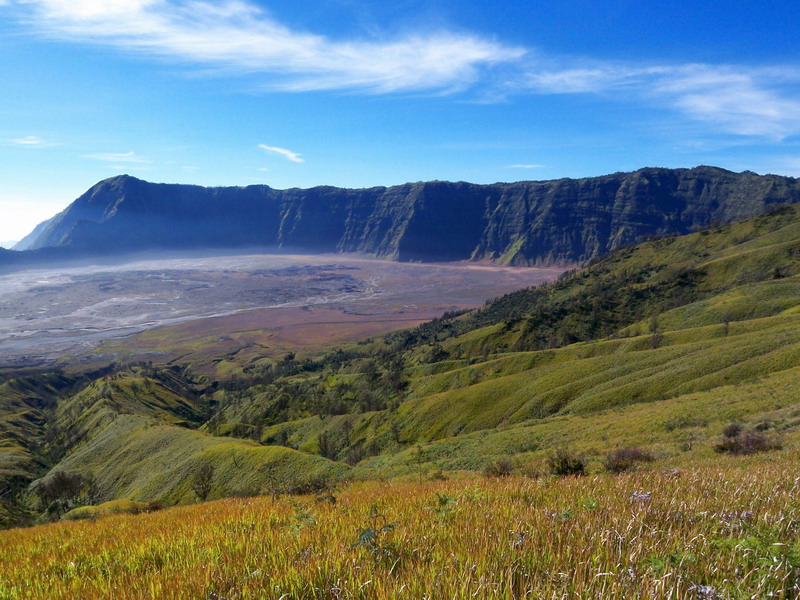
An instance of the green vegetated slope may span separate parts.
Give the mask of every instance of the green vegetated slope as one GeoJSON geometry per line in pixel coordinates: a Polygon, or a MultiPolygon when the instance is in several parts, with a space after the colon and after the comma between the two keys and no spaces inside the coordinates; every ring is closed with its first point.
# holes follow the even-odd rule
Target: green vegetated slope
{"type": "MultiPolygon", "coordinates": [[[[255,363],[238,378],[213,383],[179,367],[128,366],[93,378],[72,393],[54,395],[30,425],[23,418],[28,408],[7,391],[2,401],[9,403],[8,456],[28,456],[32,465],[23,481],[39,477],[30,490],[45,489],[63,473],[79,473],[88,478],[79,503],[96,505],[116,501],[179,503],[230,495],[301,489],[313,481],[427,474],[436,471],[478,470],[507,457],[518,467],[538,471],[551,451],[564,445],[585,453],[597,470],[606,451],[625,446],[643,446],[664,465],[719,460],[714,448],[724,427],[733,421],[783,437],[785,448],[795,444],[800,415],[796,392],[800,378],[800,209],[787,205],[768,215],[685,236],[661,239],[621,250],[549,285],[508,294],[469,314],[447,315],[423,326],[314,357],[255,363]],[[40,446],[25,448],[29,425],[40,446]],[[198,492],[197,479],[205,468],[208,484],[198,492]]],[[[57,512],[75,508],[73,504],[56,506],[57,512]]]]}
{"type": "Polygon", "coordinates": [[[217,497],[233,493],[259,493],[272,483],[284,485],[299,484],[311,478],[335,475],[348,468],[317,456],[286,448],[263,447],[251,441],[214,437],[195,429],[202,424],[208,409],[185,378],[171,370],[133,368],[129,371],[98,379],[78,394],[60,404],[55,411],[50,435],[52,448],[62,449],[63,454],[49,476],[59,471],[89,473],[93,480],[93,496],[104,501],[120,498],[172,504],[196,500],[191,484],[196,471],[206,463],[214,468],[208,495],[217,497]]]}
{"type": "Polygon", "coordinates": [[[64,398],[79,385],[78,381],[59,373],[36,374],[32,373],[7,379],[0,383],[0,523],[13,521],[19,517],[17,508],[11,500],[41,473],[47,463],[42,459],[40,451],[43,446],[48,413],[60,398],[64,398]]]}
{"type": "MultiPolygon", "coordinates": [[[[225,396],[218,432],[240,427],[242,422],[267,423],[300,389],[304,398],[317,393],[320,406],[335,407],[340,414],[296,418],[253,429],[261,442],[286,444],[310,451],[324,451],[333,458],[359,464],[355,471],[371,477],[390,464],[400,472],[425,463],[431,468],[479,468],[501,456],[529,452],[533,462],[557,443],[592,443],[602,450],[651,438],[650,423],[643,415],[660,410],[678,420],[674,407],[687,408],[686,400],[706,391],[704,426],[694,433],[709,443],[732,418],[759,419],[763,412],[791,407],[796,400],[789,384],[800,362],[800,279],[800,226],[795,208],[785,208],[771,215],[683,237],[663,239],[622,250],[585,269],[567,275],[554,284],[510,294],[474,313],[441,319],[411,331],[390,335],[376,347],[340,364],[225,396]],[[403,389],[389,405],[372,411],[370,401],[396,363],[402,363],[403,389]],[[612,435],[584,437],[581,427],[613,409],[613,420],[626,423],[612,435]],[[775,406],[753,402],[753,382],[767,376],[782,390],[775,406]],[[423,460],[429,444],[443,454],[435,461],[423,460]],[[725,409],[726,401],[745,394],[734,413],[725,409]],[[380,379],[375,379],[372,355],[379,354],[380,379]]],[[[652,439],[682,445],[683,427],[675,427],[652,439]]]]}
{"type": "Polygon", "coordinates": [[[281,447],[266,447],[249,440],[215,437],[197,430],[208,416],[209,409],[195,384],[181,369],[131,366],[87,380],[49,374],[9,380],[0,386],[4,410],[0,416],[3,436],[0,448],[0,501],[0,525],[28,523],[37,512],[52,519],[82,504],[103,504],[123,499],[140,503],[175,504],[198,501],[195,483],[198,472],[207,468],[208,482],[202,499],[238,495],[248,495],[313,487],[317,481],[337,480],[349,467],[312,454],[281,447]]]}

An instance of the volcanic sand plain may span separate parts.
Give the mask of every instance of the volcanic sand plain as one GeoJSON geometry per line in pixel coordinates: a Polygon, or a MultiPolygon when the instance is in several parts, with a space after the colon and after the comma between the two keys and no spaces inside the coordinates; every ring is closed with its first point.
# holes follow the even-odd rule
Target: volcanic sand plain
{"type": "Polygon", "coordinates": [[[259,357],[276,357],[291,350],[312,353],[340,344],[416,325],[448,311],[472,308],[504,293],[555,279],[565,268],[517,268],[475,263],[404,263],[346,255],[303,255],[251,254],[178,258],[148,258],[116,264],[87,265],[50,269],[33,269],[0,276],[0,367],[36,366],[56,363],[67,366],[134,360],[183,361],[199,365],[201,370],[225,371],[228,366],[242,365],[259,357]]]}

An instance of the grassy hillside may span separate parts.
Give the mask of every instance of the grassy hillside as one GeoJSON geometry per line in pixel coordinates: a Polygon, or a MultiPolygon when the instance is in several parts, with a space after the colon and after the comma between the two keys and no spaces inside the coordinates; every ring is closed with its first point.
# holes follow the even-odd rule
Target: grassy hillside
{"type": "Polygon", "coordinates": [[[646,598],[794,598],[800,581],[800,547],[795,530],[800,514],[796,477],[797,452],[774,461],[761,456],[720,462],[707,468],[559,479],[504,478],[479,481],[357,484],[325,497],[231,499],[133,516],[127,515],[0,532],[0,597],[8,599],[191,598],[377,599],[394,598],[646,598]]]}
{"type": "Polygon", "coordinates": [[[670,329],[771,315],[792,306],[791,295],[797,280],[775,283],[800,272],[800,226],[796,207],[782,206],[765,216],[681,237],[669,237],[621,250],[583,269],[566,274],[554,283],[509,294],[488,303],[484,308],[463,316],[442,319],[390,337],[395,344],[405,347],[458,338],[450,347],[472,355],[487,352],[549,348],[624,333],[648,333],[653,316],[660,328],[670,329]],[[692,321],[660,321],[661,313],[703,301],[691,311],[704,309],[702,314],[680,312],[673,315],[674,319],[692,316],[692,321]],[[492,326],[496,329],[476,332],[480,328],[492,326]]]}
{"type": "Polygon", "coordinates": [[[53,386],[65,387],[71,382],[63,376],[46,385],[49,376],[34,377],[31,381],[13,379],[2,385],[8,409],[2,451],[3,510],[0,519],[6,525],[28,521],[38,512],[45,518],[54,518],[81,504],[99,504],[120,499],[150,503],[177,504],[209,498],[308,489],[339,478],[349,469],[346,465],[288,448],[265,447],[251,441],[216,437],[196,430],[208,415],[208,408],[198,399],[197,385],[178,369],[156,369],[149,367],[131,367],[96,379],[61,397],[53,386]],[[32,392],[50,398],[35,410],[32,392]],[[196,481],[199,473],[206,472],[205,490],[198,492],[196,481]]]}
{"type": "MultiPolygon", "coordinates": [[[[508,295],[475,312],[447,317],[409,331],[391,335],[378,343],[304,365],[277,365],[269,381],[234,391],[217,390],[214,395],[222,408],[205,427],[219,434],[248,435],[263,443],[282,444],[312,452],[323,451],[332,458],[358,464],[355,473],[373,477],[390,464],[401,472],[429,463],[430,468],[478,468],[511,453],[520,461],[541,462],[556,440],[527,436],[523,431],[553,428],[615,409],[624,423],[636,412],[684,412],[699,392],[710,392],[706,404],[711,409],[744,392],[744,414],[755,420],[770,409],[754,401],[748,387],[775,373],[775,381],[792,380],[800,363],[800,230],[797,209],[790,206],[764,217],[686,236],[655,241],[624,250],[552,284],[508,295]],[[439,441],[451,453],[445,461],[420,460],[419,446],[439,441]],[[511,436],[527,441],[504,442],[511,436]]],[[[633,425],[603,439],[591,438],[599,453],[646,437],[633,425]]],[[[705,439],[713,439],[734,416],[707,410],[705,439]]],[[[794,396],[786,390],[776,401],[782,406],[794,403],[794,396]]],[[[579,436],[563,435],[562,442],[581,441],[579,436]]]]}
{"type": "Polygon", "coordinates": [[[215,437],[195,430],[202,422],[205,409],[200,401],[186,398],[196,396],[191,385],[172,371],[133,370],[100,379],[57,407],[50,430],[50,452],[62,451],[60,460],[49,476],[59,471],[78,472],[91,476],[93,483],[92,495],[96,501],[108,501],[118,498],[174,504],[197,500],[192,484],[196,473],[205,465],[213,467],[207,498],[239,493],[249,495],[269,491],[268,486],[290,486],[316,479],[333,477],[348,468],[317,456],[285,448],[264,447],[249,441],[215,437]],[[142,377],[148,371],[159,378],[142,377]]]}
{"type": "Polygon", "coordinates": [[[657,240],[621,250],[551,284],[506,295],[471,313],[447,315],[423,326],[312,357],[259,358],[238,377],[214,382],[182,367],[127,366],[97,377],[68,393],[54,393],[32,421],[25,402],[8,390],[3,401],[9,403],[6,461],[25,470],[15,506],[54,517],[76,507],[119,501],[173,504],[226,496],[295,491],[350,478],[457,476],[502,464],[507,471],[545,473],[554,451],[560,447],[581,455],[588,471],[605,471],[609,452],[635,446],[654,465],[699,465],[722,460],[717,448],[726,438],[725,429],[736,421],[744,439],[761,439],[774,456],[795,452],[800,414],[795,395],[800,376],[800,209],[784,206],[769,215],[685,236],[657,240]],[[41,440],[33,450],[20,441],[27,439],[41,440]]]}
{"type": "Polygon", "coordinates": [[[25,515],[17,501],[29,483],[44,471],[48,462],[42,451],[49,415],[59,399],[67,397],[81,386],[83,380],[65,376],[60,373],[30,373],[7,378],[0,383],[0,525],[24,521],[25,515]]]}

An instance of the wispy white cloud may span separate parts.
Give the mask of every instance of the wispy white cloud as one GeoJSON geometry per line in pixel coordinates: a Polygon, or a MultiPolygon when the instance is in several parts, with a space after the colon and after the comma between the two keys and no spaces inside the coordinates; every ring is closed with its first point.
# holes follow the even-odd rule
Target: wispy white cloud
{"type": "MultiPolygon", "coordinates": [[[[152,162],[150,159],[137,155],[135,152],[131,151],[126,153],[98,153],[85,155],[86,158],[108,162],[130,165],[131,164],[148,164],[152,162]]],[[[123,167],[114,167],[118,169],[123,167]]]]}
{"type": "Polygon", "coordinates": [[[481,67],[516,60],[525,53],[524,49],[508,46],[474,35],[446,32],[407,35],[389,39],[375,38],[334,42],[324,36],[289,29],[252,3],[244,0],[178,2],[169,0],[24,0],[36,25],[52,36],[83,41],[90,41],[159,55],[207,67],[211,66],[240,72],[273,74],[272,87],[290,90],[361,89],[376,93],[401,91],[446,90],[467,86],[476,80],[481,67]]]}
{"type": "Polygon", "coordinates": [[[536,164],[511,164],[513,165],[508,165],[504,168],[513,169],[537,169],[546,168],[546,165],[536,164]]]}
{"type": "Polygon", "coordinates": [[[730,133],[746,136],[761,136],[779,140],[800,133],[800,101],[782,91],[782,85],[788,80],[800,83],[800,73],[792,69],[739,69],[731,67],[717,67],[705,65],[690,65],[679,68],[656,82],[655,93],[671,98],[676,108],[696,120],[709,122],[730,133]]]}
{"type": "Polygon", "coordinates": [[[265,145],[266,144],[259,144],[258,147],[268,152],[275,153],[280,155],[284,157],[290,161],[297,163],[303,163],[304,160],[300,154],[284,148],[265,145]]]}
{"type": "Polygon", "coordinates": [[[13,145],[29,148],[41,148],[57,146],[57,143],[45,140],[38,136],[31,135],[10,140],[9,143],[13,145]]]}
{"type": "Polygon", "coordinates": [[[525,74],[522,82],[532,92],[540,94],[600,94],[611,96],[618,93],[626,100],[644,101],[671,108],[694,120],[708,123],[723,132],[744,136],[757,136],[779,140],[800,133],[800,101],[785,87],[800,85],[800,70],[792,67],[740,67],[729,65],[690,64],[643,67],[617,64],[595,65],[584,67],[542,68],[536,66],[525,74]]]}
{"type": "Polygon", "coordinates": [[[99,44],[156,56],[223,73],[261,74],[266,88],[286,91],[357,90],[378,94],[401,92],[450,92],[477,88],[491,103],[517,94],[589,94],[666,109],[696,123],[705,123],[710,131],[776,140],[800,134],[800,74],[793,68],[697,64],[642,64],[549,56],[535,49],[502,43],[483,35],[443,30],[386,37],[376,36],[340,40],[287,27],[250,0],[17,0],[26,20],[45,34],[62,39],[99,44]],[[508,82],[506,86],[496,84],[500,78],[508,82]]]}
{"type": "Polygon", "coordinates": [[[527,71],[522,79],[523,85],[535,93],[552,94],[599,93],[637,83],[652,71],[649,69],[641,69],[616,65],[596,65],[581,67],[568,66],[560,68],[550,68],[536,65],[532,70],[527,71]]]}

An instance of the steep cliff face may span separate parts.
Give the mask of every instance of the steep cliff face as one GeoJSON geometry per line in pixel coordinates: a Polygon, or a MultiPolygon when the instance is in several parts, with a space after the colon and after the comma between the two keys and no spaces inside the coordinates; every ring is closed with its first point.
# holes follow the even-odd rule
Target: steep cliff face
{"type": "Polygon", "coordinates": [[[739,174],[711,167],[700,167],[693,169],[644,169],[634,172],[587,179],[512,184],[504,188],[472,258],[493,258],[510,264],[528,264],[535,262],[583,261],[649,237],[688,233],[695,229],[761,214],[773,203],[796,202],[800,199],[800,182],[792,178],[758,175],[747,172],[739,174]]]}
{"type": "Polygon", "coordinates": [[[263,185],[240,188],[208,188],[148,183],[125,175],[100,182],[59,215],[41,225],[16,248],[33,249],[56,246],[84,253],[110,253],[162,248],[172,249],[250,247],[278,248],[316,252],[358,252],[399,260],[493,260],[506,264],[524,265],[580,262],[652,236],[687,233],[694,229],[761,214],[772,204],[800,201],[800,181],[792,178],[731,172],[709,166],[692,169],[648,169],[587,179],[483,185],[465,183],[431,182],[365,189],[319,188],[275,190],[263,185]]]}

